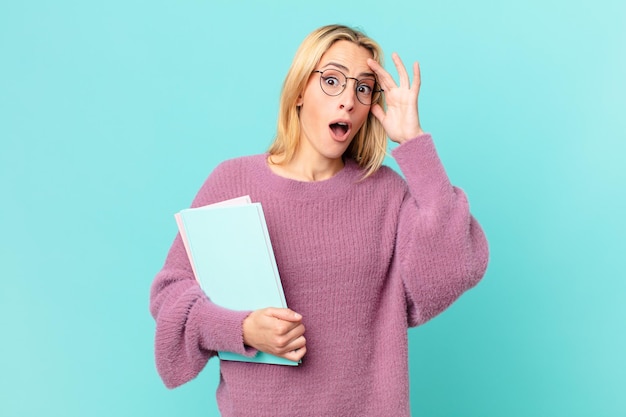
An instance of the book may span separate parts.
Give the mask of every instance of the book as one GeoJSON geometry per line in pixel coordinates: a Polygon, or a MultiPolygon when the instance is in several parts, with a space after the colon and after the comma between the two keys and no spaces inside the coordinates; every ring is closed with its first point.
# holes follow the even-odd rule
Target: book
{"type": "MultiPolygon", "coordinates": [[[[287,306],[261,204],[251,202],[249,195],[210,205],[182,210],[174,215],[195,276],[203,290],[214,303],[231,310],[255,310],[268,307],[286,308],[287,306]]],[[[285,365],[297,365],[299,363],[259,351],[253,358],[231,352],[219,351],[218,355],[221,360],[241,361],[285,365]]]]}

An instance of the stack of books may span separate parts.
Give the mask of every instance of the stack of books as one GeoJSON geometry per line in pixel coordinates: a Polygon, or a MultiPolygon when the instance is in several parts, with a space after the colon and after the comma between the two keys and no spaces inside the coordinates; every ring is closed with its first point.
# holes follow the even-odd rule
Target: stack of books
{"type": "MultiPolygon", "coordinates": [[[[254,310],[270,307],[286,308],[287,306],[261,203],[252,203],[249,195],[206,206],[182,210],[175,215],[179,231],[196,278],[204,291],[213,303],[232,310],[254,310]]],[[[219,351],[218,355],[220,359],[227,360],[286,365],[298,365],[298,363],[260,351],[253,357],[248,357],[234,353],[219,351]]]]}

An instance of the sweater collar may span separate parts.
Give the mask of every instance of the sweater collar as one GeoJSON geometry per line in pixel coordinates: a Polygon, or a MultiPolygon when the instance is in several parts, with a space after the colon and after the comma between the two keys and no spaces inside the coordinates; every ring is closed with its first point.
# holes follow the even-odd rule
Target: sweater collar
{"type": "Polygon", "coordinates": [[[268,165],[268,158],[269,154],[265,153],[256,158],[258,174],[263,178],[269,192],[274,192],[279,193],[288,198],[299,199],[310,199],[327,198],[333,196],[342,196],[361,179],[363,175],[363,171],[353,159],[346,159],[343,168],[332,177],[321,181],[301,181],[283,177],[273,172],[268,165]]]}

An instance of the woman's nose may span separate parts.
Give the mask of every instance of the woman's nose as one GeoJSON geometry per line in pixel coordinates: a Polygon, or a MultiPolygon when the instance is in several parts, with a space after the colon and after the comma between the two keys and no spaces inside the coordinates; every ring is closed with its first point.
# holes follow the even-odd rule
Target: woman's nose
{"type": "MultiPolygon", "coordinates": [[[[352,111],[354,107],[356,99],[356,85],[351,85],[350,81],[354,81],[349,79],[346,86],[343,91],[339,96],[340,100],[340,108],[345,109],[352,111]]],[[[354,79],[355,84],[357,82],[354,79]]]]}

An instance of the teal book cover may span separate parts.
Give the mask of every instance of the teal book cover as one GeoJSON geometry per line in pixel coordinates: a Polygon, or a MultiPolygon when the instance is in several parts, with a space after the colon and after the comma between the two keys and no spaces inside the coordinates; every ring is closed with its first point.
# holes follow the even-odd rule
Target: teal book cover
{"type": "MultiPolygon", "coordinates": [[[[248,196],[213,205],[182,210],[175,216],[197,280],[211,301],[223,307],[234,310],[254,310],[270,307],[286,308],[287,307],[261,203],[250,203],[248,196]]],[[[299,363],[262,352],[253,357],[248,357],[230,352],[218,352],[220,359],[286,365],[296,365],[299,363]]]]}

